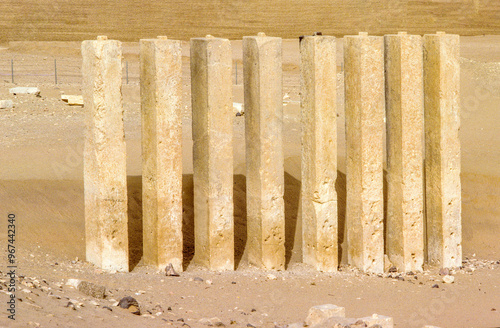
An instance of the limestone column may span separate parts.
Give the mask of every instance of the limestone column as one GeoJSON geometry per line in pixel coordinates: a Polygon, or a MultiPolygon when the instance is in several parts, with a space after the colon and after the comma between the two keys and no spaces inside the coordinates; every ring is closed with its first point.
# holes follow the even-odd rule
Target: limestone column
{"type": "Polygon", "coordinates": [[[348,247],[348,260],[350,264],[364,271],[378,273],[383,272],[384,266],[383,194],[383,136],[385,108],[383,37],[369,36],[363,32],[358,35],[344,37],[345,95],[347,174],[346,223],[348,247]]]}
{"type": "Polygon", "coordinates": [[[462,265],[461,229],[461,193],[460,170],[460,144],[458,132],[460,127],[459,102],[460,76],[459,53],[459,36],[439,32],[433,35],[424,35],[424,79],[425,137],[426,206],[428,262],[443,267],[458,267],[462,265]]]}
{"type": "Polygon", "coordinates": [[[284,183],[284,165],[282,131],[283,127],[282,70],[282,39],[275,37],[268,37],[262,32],[257,36],[243,37],[244,94],[246,139],[246,154],[247,214],[247,244],[249,263],[264,269],[285,270],[285,252],[284,183]]]}
{"type": "Polygon", "coordinates": [[[142,184],[143,232],[143,256],[144,264],[163,269],[171,262],[177,272],[183,270],[182,200],[182,58],[180,41],[170,40],[163,36],[157,39],[146,39],[140,40],[140,63],[142,134],[142,184]]]}
{"type": "Polygon", "coordinates": [[[303,250],[303,262],[312,265],[318,270],[328,272],[337,271],[338,263],[338,244],[337,197],[335,186],[337,174],[336,83],[336,46],[335,37],[327,36],[308,36],[303,38],[300,44],[301,60],[301,77],[302,161],[301,207],[303,250]]]}
{"type": "Polygon", "coordinates": [[[385,35],[385,48],[387,131],[387,176],[388,184],[387,205],[386,252],[392,263],[401,271],[421,271],[424,259],[423,174],[423,67],[422,38],[417,35],[408,35],[401,31],[398,35],[385,35]]]}
{"type": "Polygon", "coordinates": [[[97,40],[82,42],[82,63],[83,84],[82,88],[85,107],[84,179],[86,243],[86,257],[88,261],[103,269],[120,271],[125,272],[129,270],[127,200],[126,152],[124,136],[123,112],[121,88],[122,82],[122,58],[121,41],[109,40],[104,36],[100,36],[97,40]]]}
{"type": "Polygon", "coordinates": [[[234,270],[233,178],[233,120],[231,71],[232,63],[232,52],[229,40],[207,36],[208,37],[191,39],[191,89],[192,97],[193,125],[194,189],[195,243],[195,261],[213,270],[234,270]]]}

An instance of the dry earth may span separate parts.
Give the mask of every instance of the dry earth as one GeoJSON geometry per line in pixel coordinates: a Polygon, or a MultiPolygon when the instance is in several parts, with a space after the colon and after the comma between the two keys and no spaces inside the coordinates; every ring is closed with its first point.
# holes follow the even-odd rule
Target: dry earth
{"type": "MultiPolygon", "coordinates": [[[[60,94],[81,94],[79,82],[53,85],[53,77],[22,77],[16,85],[41,87],[41,98],[30,95],[9,95],[8,88],[16,86],[8,81],[0,81],[0,99],[13,99],[14,109],[0,109],[0,216],[4,222],[0,225],[0,246],[3,250],[0,270],[4,280],[7,269],[7,213],[16,214],[16,238],[18,274],[24,276],[18,283],[16,324],[7,319],[5,285],[1,285],[0,323],[5,326],[80,327],[142,326],[147,327],[182,326],[181,317],[190,327],[198,327],[200,318],[217,317],[227,326],[244,327],[250,324],[260,327],[273,327],[303,320],[310,306],[329,303],[345,307],[347,316],[360,317],[378,313],[394,317],[396,327],[420,327],[427,323],[442,327],[500,327],[500,242],[500,135],[498,128],[500,120],[500,36],[478,37],[462,37],[461,60],[462,110],[461,114],[463,226],[464,269],[456,271],[454,284],[443,284],[436,268],[429,268],[415,276],[384,275],[380,277],[361,274],[345,266],[336,274],[319,274],[300,263],[300,221],[297,217],[300,185],[299,57],[297,40],[284,41],[284,92],[290,96],[285,99],[285,182],[287,271],[274,273],[277,279],[269,279],[267,273],[247,266],[245,250],[246,231],[245,192],[244,116],[235,118],[234,130],[236,251],[237,271],[219,274],[209,272],[190,263],[193,253],[193,209],[192,154],[188,43],[183,44],[184,61],[183,198],[186,272],[179,277],[167,277],[141,265],[141,192],[140,103],[137,79],[123,85],[129,181],[130,248],[132,272],[127,274],[104,272],[85,262],[83,187],[82,174],[83,108],[69,106],[60,100],[60,94]],[[63,285],[70,278],[82,279],[107,287],[108,295],[105,300],[96,299],[63,285]],[[146,316],[135,316],[114,306],[114,302],[127,295],[135,296],[146,316]],[[66,306],[70,300],[85,305],[75,310],[66,306]],[[194,281],[195,276],[203,278],[204,282],[194,281]]],[[[81,64],[77,43],[16,42],[0,49],[0,62],[8,62],[11,58],[26,63],[50,62],[54,56],[76,68],[81,64]]],[[[345,210],[345,152],[343,103],[339,102],[338,118],[339,142],[339,179],[337,183],[341,229],[345,210]]],[[[233,41],[233,61],[238,64],[239,82],[233,86],[234,102],[243,102],[241,79],[241,42],[233,41]]],[[[138,48],[136,43],[126,43],[123,56],[130,62],[131,76],[137,77],[138,48]]],[[[342,49],[340,42],[338,59],[341,67],[342,49]]],[[[339,100],[343,95],[343,89],[339,83],[339,100]]]]}

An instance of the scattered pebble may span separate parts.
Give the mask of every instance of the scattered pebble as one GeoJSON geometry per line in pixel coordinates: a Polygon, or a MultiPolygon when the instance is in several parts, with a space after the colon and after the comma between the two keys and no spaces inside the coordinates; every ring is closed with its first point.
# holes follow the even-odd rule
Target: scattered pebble
{"type": "Polygon", "coordinates": [[[127,297],[124,297],[119,301],[118,306],[124,309],[128,309],[132,314],[139,315],[141,314],[139,305],[136,299],[130,296],[125,296],[127,297]]]}
{"type": "Polygon", "coordinates": [[[174,276],[176,277],[180,275],[175,271],[172,263],[170,263],[166,266],[165,270],[166,274],[166,276],[174,276]]]}
{"type": "Polygon", "coordinates": [[[443,276],[443,279],[442,279],[444,283],[450,284],[454,282],[454,276],[448,275],[443,276]]]}

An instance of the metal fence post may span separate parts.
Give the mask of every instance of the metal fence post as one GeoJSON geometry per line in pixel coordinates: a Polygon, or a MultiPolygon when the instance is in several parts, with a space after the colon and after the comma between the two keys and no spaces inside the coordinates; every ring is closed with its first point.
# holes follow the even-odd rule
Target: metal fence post
{"type": "Polygon", "coordinates": [[[54,60],[54,68],[55,84],[59,83],[58,82],[57,77],[57,62],[55,58],[54,60]]]}

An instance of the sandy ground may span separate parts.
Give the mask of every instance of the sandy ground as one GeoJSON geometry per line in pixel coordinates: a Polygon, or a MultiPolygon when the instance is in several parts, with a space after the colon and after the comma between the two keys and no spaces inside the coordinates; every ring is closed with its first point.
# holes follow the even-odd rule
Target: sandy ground
{"type": "MultiPolygon", "coordinates": [[[[0,270],[6,281],[7,261],[7,213],[16,214],[16,238],[18,274],[25,277],[18,281],[16,325],[7,319],[6,306],[0,307],[0,323],[6,326],[79,327],[93,326],[110,327],[128,325],[153,327],[169,325],[182,326],[183,322],[192,327],[202,326],[200,318],[217,317],[227,326],[244,327],[248,325],[273,327],[303,320],[310,306],[329,303],[345,307],[347,316],[362,317],[377,313],[394,317],[396,327],[420,327],[427,323],[443,327],[500,327],[500,242],[500,135],[498,128],[500,120],[500,36],[477,37],[462,37],[461,66],[462,111],[461,116],[464,269],[456,271],[454,284],[443,284],[436,268],[429,268],[415,276],[384,275],[380,277],[362,274],[345,266],[336,274],[320,274],[300,263],[301,223],[297,217],[300,199],[300,149],[299,54],[297,40],[284,41],[284,91],[289,97],[284,100],[286,237],[287,271],[274,273],[277,279],[269,279],[268,273],[248,266],[245,253],[246,231],[244,117],[235,117],[234,170],[234,191],[237,271],[219,274],[209,272],[190,263],[193,255],[193,198],[189,63],[188,43],[184,44],[183,187],[185,271],[180,277],[167,277],[142,265],[140,108],[139,85],[135,79],[123,86],[127,151],[130,245],[132,273],[106,273],[83,261],[85,256],[82,166],[83,136],[83,108],[69,106],[60,100],[60,94],[81,94],[78,82],[54,85],[50,76],[36,83],[22,80],[16,86],[38,86],[41,90],[41,98],[30,95],[9,95],[8,89],[16,85],[4,80],[0,82],[0,99],[13,99],[14,109],[1,109],[0,122],[0,215],[4,221],[0,228],[0,244],[3,250],[0,270]],[[78,278],[105,286],[109,292],[106,300],[95,299],[64,285],[68,278],[78,278]],[[112,305],[127,294],[136,297],[145,316],[135,316],[112,305]],[[76,310],[66,307],[70,299],[85,305],[76,310]],[[204,278],[204,282],[192,281],[196,277],[204,278]]],[[[9,61],[42,62],[56,55],[77,68],[81,63],[78,50],[79,43],[37,43],[17,42],[0,50],[0,63],[9,61]]],[[[339,198],[340,239],[344,241],[345,185],[345,152],[342,74],[339,74],[338,120],[339,172],[337,187],[339,198]]],[[[243,102],[241,42],[233,41],[233,61],[238,70],[238,83],[233,85],[234,102],[243,102]]],[[[131,76],[137,75],[138,48],[135,43],[126,43],[123,56],[130,62],[131,76]]],[[[339,73],[342,66],[342,47],[339,39],[339,73]]],[[[8,300],[7,294],[2,293],[1,300],[8,300]]],[[[7,287],[0,280],[1,292],[7,287]]],[[[345,265],[345,251],[340,255],[345,265]]]]}

